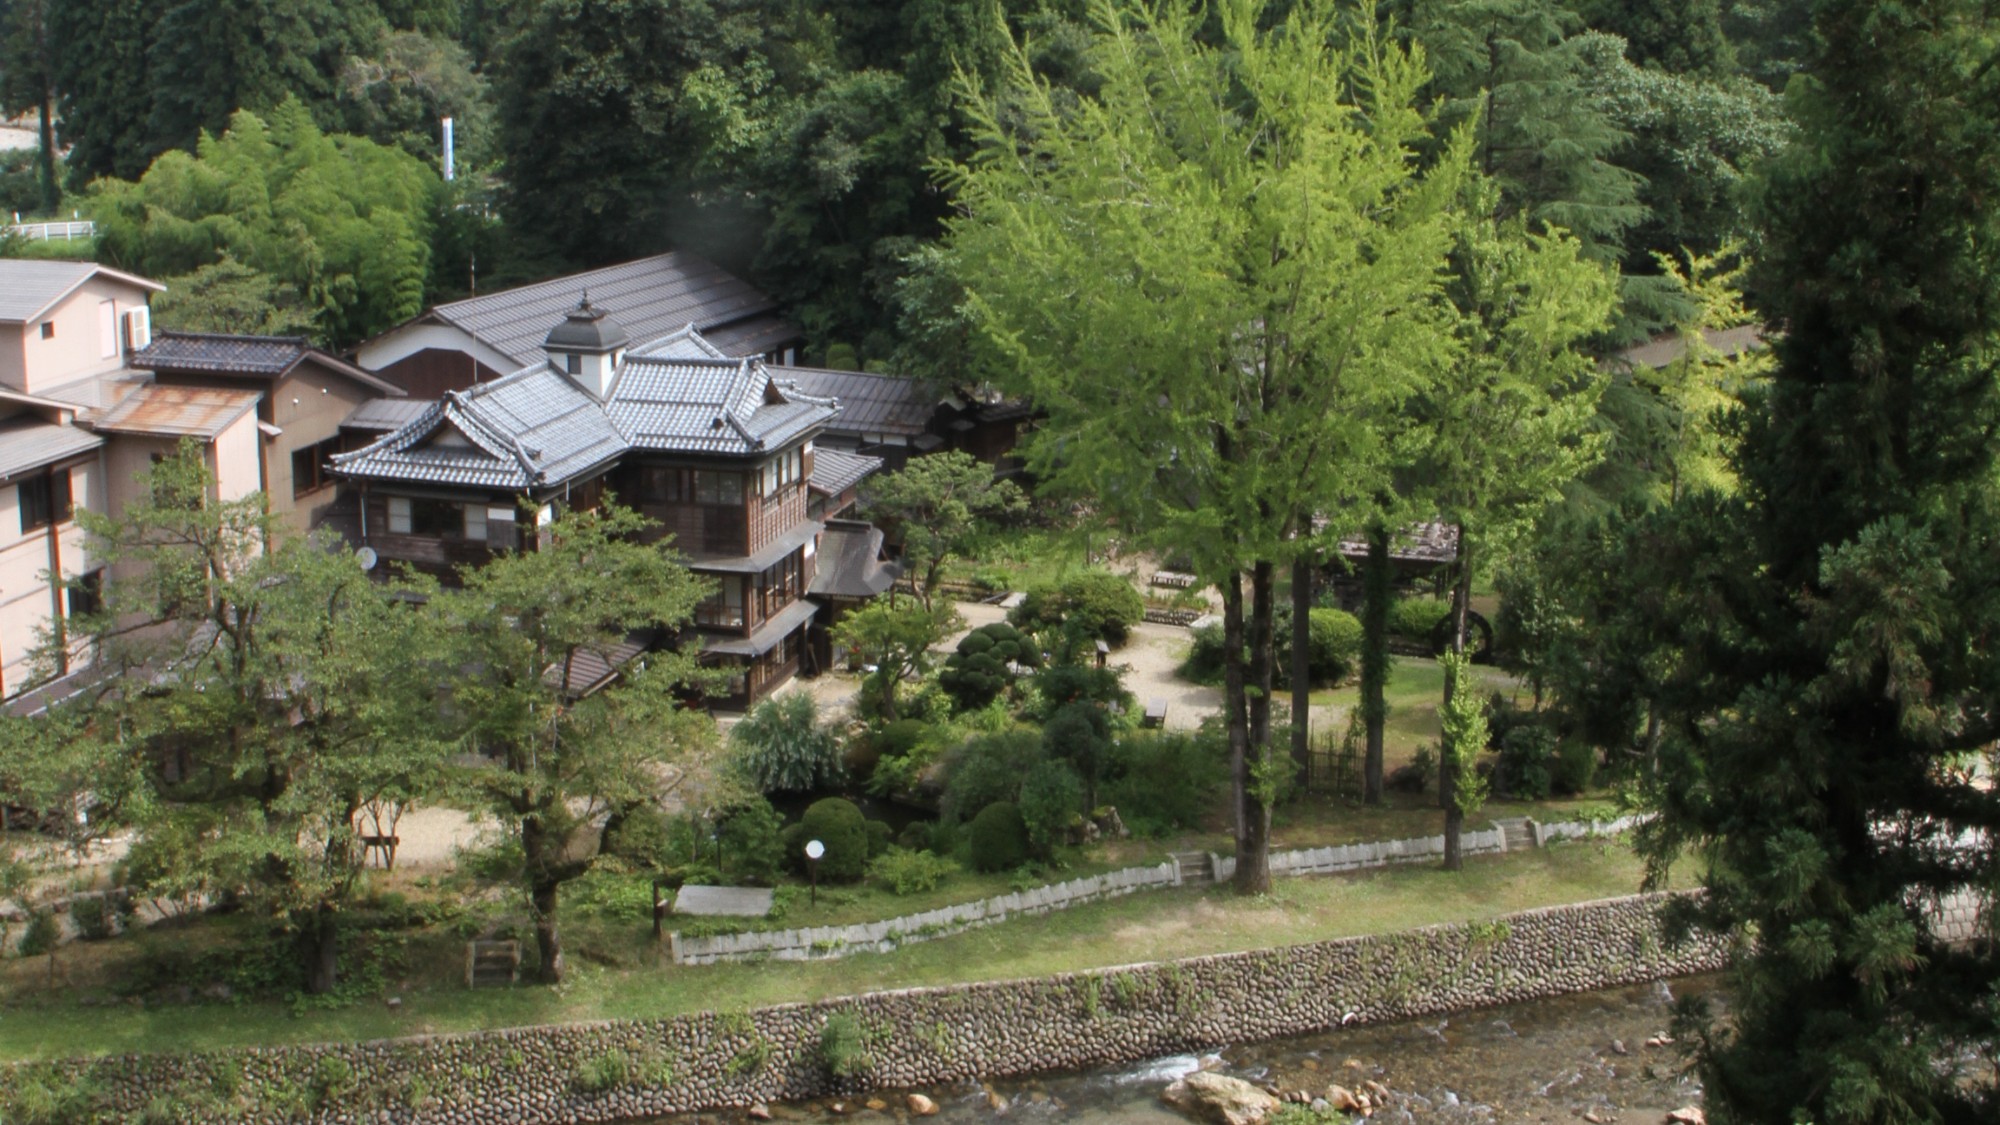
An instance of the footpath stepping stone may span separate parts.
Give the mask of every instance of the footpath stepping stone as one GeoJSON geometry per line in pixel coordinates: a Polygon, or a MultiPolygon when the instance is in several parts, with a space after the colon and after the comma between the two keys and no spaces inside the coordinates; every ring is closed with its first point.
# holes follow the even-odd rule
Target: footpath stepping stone
{"type": "Polygon", "coordinates": [[[674,906],[675,913],[688,915],[761,917],[769,914],[773,904],[773,891],[768,888],[745,888],[696,885],[684,885],[675,897],[674,906]]]}

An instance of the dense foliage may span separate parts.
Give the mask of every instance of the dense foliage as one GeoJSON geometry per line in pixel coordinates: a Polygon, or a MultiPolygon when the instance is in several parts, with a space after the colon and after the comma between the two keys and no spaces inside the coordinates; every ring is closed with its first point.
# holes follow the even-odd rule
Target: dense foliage
{"type": "Polygon", "coordinates": [[[785,849],[795,869],[805,870],[808,861],[804,852],[805,845],[812,840],[819,840],[825,847],[825,854],[818,862],[818,878],[839,882],[859,880],[864,875],[870,854],[868,824],[856,804],[843,798],[830,797],[814,802],[795,824],[784,830],[785,849]]]}
{"type": "Polygon", "coordinates": [[[1021,866],[1029,857],[1030,842],[1029,829],[1020,809],[1014,803],[1002,801],[989,805],[973,819],[967,830],[968,852],[973,870],[984,872],[1008,871],[1021,866]]]}
{"type": "Polygon", "coordinates": [[[807,693],[797,692],[759,702],[731,729],[730,740],[738,752],[736,762],[759,793],[804,792],[835,786],[846,778],[839,739],[831,729],[820,724],[815,700],[807,693]]]}
{"type": "Polygon", "coordinates": [[[1022,601],[1008,612],[1008,622],[1025,631],[1055,633],[1084,644],[1100,639],[1115,647],[1125,644],[1132,627],[1144,619],[1144,600],[1126,577],[1104,571],[1086,570],[1052,583],[1037,584],[1024,592],[1022,601]]]}
{"type": "Polygon", "coordinates": [[[1032,669],[1040,665],[1040,653],[1032,638],[1006,622],[993,622],[973,630],[961,640],[940,673],[939,685],[951,695],[958,709],[970,711],[984,707],[1000,696],[1014,679],[1010,664],[1032,669]]]}

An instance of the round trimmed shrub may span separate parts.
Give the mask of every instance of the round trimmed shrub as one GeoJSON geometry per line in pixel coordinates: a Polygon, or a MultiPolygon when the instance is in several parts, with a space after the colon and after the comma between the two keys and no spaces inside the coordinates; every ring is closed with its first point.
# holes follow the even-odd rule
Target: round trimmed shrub
{"type": "Polygon", "coordinates": [[[1016,799],[1022,779],[1032,767],[1047,757],[1041,734],[1031,730],[1017,729],[973,737],[951,753],[946,764],[946,781],[941,806],[944,819],[965,823],[992,804],[1016,799]]]}
{"type": "Polygon", "coordinates": [[[1084,786],[1076,771],[1068,762],[1052,760],[1041,763],[1024,778],[1018,807],[1034,852],[1044,858],[1049,857],[1085,808],[1084,786]]]}
{"type": "Polygon", "coordinates": [[[813,839],[821,840],[827,852],[819,863],[819,876],[832,881],[856,881],[863,876],[870,853],[871,839],[867,821],[853,802],[833,796],[817,801],[808,808],[798,823],[785,830],[786,852],[792,863],[800,870],[805,869],[804,844],[813,839]]]}
{"type": "Polygon", "coordinates": [[[1399,598],[1391,603],[1387,630],[1392,635],[1407,639],[1428,642],[1433,632],[1451,612],[1451,601],[1428,598],[1399,598]]]}
{"type": "Polygon", "coordinates": [[[940,674],[939,684],[952,698],[958,711],[973,711],[985,707],[1005,691],[1012,678],[1007,666],[1010,662],[1032,668],[1039,665],[1040,656],[1032,639],[1011,624],[996,622],[976,628],[962,640],[940,674]]]}
{"type": "Polygon", "coordinates": [[[1356,668],[1363,638],[1362,625],[1354,615],[1335,608],[1315,608],[1310,611],[1308,667],[1312,681],[1318,685],[1335,685],[1347,679],[1356,668]]]}
{"type": "Polygon", "coordinates": [[[1012,802],[997,802],[986,807],[973,820],[967,832],[971,864],[976,871],[985,872],[1009,871],[1020,866],[1028,859],[1029,838],[1027,826],[1018,808],[1012,802]]]}

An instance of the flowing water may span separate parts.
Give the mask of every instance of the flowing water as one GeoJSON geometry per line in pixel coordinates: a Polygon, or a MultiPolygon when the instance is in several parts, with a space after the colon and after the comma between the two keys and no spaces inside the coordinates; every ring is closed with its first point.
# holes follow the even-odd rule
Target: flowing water
{"type": "MultiPolygon", "coordinates": [[[[1126,1067],[969,1084],[926,1091],[942,1106],[934,1125],[1187,1125],[1187,1119],[1161,1103],[1158,1095],[1173,1078],[1204,1065],[1287,1092],[1323,1093],[1333,1083],[1358,1091],[1370,1079],[1389,1089],[1390,1098],[1370,1119],[1381,1125],[1477,1125],[1536,1122],[1654,1125],[1676,1108],[1700,1103],[1700,1085],[1684,1069],[1677,1045],[1657,1042],[1669,1033],[1673,997],[1714,992],[1715,978],[1691,978],[1673,982],[1593,992],[1438,1017],[1223,1048],[1211,1057],[1176,1056],[1126,1067]]],[[[866,1099],[772,1107],[777,1121],[800,1125],[907,1125],[901,1096],[878,1095],[883,1111],[866,1109],[866,1099]]],[[[686,1117],[668,1125],[692,1125],[686,1117]]]]}

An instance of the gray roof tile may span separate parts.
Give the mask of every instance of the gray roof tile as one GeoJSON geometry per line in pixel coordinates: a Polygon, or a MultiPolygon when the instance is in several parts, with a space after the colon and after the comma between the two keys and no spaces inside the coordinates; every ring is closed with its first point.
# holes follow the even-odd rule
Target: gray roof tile
{"type": "Polygon", "coordinates": [[[20,474],[102,446],[104,439],[75,425],[48,421],[26,415],[0,420],[0,480],[10,480],[20,474]]]}
{"type": "Polygon", "coordinates": [[[527,490],[563,482],[632,450],[746,456],[776,450],[821,426],[839,411],[838,404],[776,386],[761,359],[712,359],[695,338],[657,340],[628,352],[605,402],[544,362],[500,379],[454,393],[367,448],[333,458],[335,468],[353,477],[527,490]],[[447,425],[457,433],[438,436],[447,425]]]}
{"type": "Polygon", "coordinates": [[[38,318],[58,301],[97,274],[102,273],[149,290],[162,291],[165,287],[155,282],[90,262],[78,262],[9,258],[0,260],[0,323],[23,323],[38,318]]]}
{"type": "Polygon", "coordinates": [[[401,389],[371,373],[312,347],[304,337],[268,336],[162,331],[155,333],[150,345],[129,357],[132,368],[162,372],[236,375],[272,378],[282,376],[309,358],[326,368],[384,394],[402,395],[401,389]]]}
{"type": "Polygon", "coordinates": [[[843,433],[912,436],[926,432],[939,398],[923,381],[906,376],[800,367],[774,367],[771,374],[782,385],[789,384],[813,396],[837,398],[843,408],[838,422],[832,428],[843,433]]]}
{"type": "Polygon", "coordinates": [[[544,359],[544,338],[575,306],[586,289],[594,306],[612,315],[634,340],[655,339],[689,326],[718,334],[712,342],[734,354],[760,354],[799,337],[799,330],[776,314],[776,302],[746,282],[697,254],[678,251],[436,306],[430,315],[465,330],[524,366],[544,359]]]}

